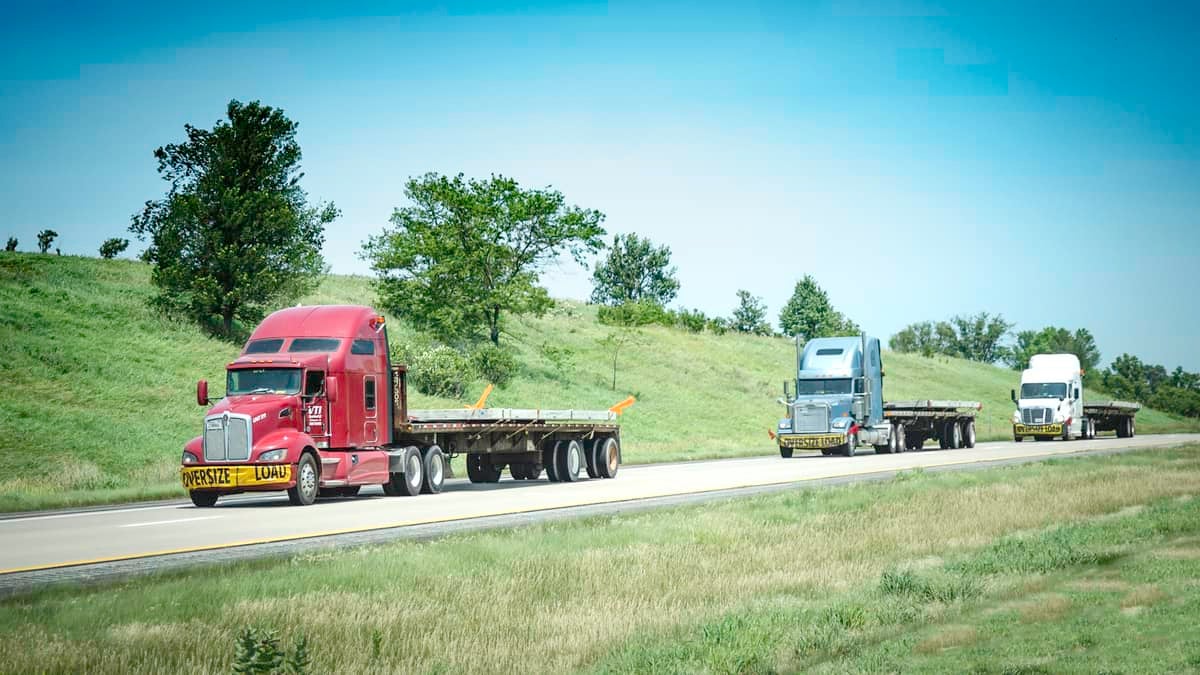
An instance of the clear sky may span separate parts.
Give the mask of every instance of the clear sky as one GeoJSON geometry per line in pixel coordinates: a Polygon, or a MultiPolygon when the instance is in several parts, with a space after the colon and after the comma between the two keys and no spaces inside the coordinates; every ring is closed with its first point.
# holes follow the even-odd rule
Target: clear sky
{"type": "MultiPolygon", "coordinates": [[[[42,227],[58,230],[62,252],[94,255],[103,238],[127,235],[130,216],[166,188],[155,172],[154,147],[182,139],[184,123],[211,127],[232,97],[277,106],[298,122],[309,197],[336,202],[344,215],[329,228],[325,253],[334,273],[369,273],[356,253],[403,201],[403,181],[424,172],[509,175],[529,186],[553,185],[573,203],[604,211],[609,232],[636,232],[671,247],[682,285],[677,304],[727,316],[741,287],[763,297],[774,320],[799,276],[813,274],[839,308],[870,332],[886,338],[909,322],[983,310],[1001,313],[1023,330],[1051,324],[1093,330],[1106,361],[1125,351],[1157,363],[1200,371],[1200,282],[1200,11],[1198,3],[847,0],[819,2],[552,2],[548,0],[358,5],[358,12],[297,2],[144,3],[133,0],[106,7],[57,2],[9,3],[0,13],[0,237],[17,236],[28,251],[42,227]]],[[[566,261],[544,277],[554,296],[587,297],[590,273],[566,261]]]]}

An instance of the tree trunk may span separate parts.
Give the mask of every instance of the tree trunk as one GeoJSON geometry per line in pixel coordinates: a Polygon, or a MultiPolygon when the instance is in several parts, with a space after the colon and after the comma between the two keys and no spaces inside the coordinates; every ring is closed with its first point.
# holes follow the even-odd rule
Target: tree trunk
{"type": "Polygon", "coordinates": [[[490,340],[494,345],[498,346],[499,342],[499,329],[500,307],[494,307],[490,319],[490,340]]]}
{"type": "Polygon", "coordinates": [[[232,328],[233,324],[234,308],[230,307],[224,307],[222,310],[222,315],[224,335],[227,338],[232,337],[232,328]]]}

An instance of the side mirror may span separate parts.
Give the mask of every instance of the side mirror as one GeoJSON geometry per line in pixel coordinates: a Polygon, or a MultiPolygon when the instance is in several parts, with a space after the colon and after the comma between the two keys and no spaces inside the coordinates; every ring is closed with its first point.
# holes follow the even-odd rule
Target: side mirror
{"type": "Polygon", "coordinates": [[[1015,389],[1011,389],[1013,390],[1010,390],[1010,396],[1013,403],[1017,405],[1018,401],[1015,389]]]}
{"type": "Polygon", "coordinates": [[[326,388],[326,397],[329,403],[337,403],[339,391],[337,378],[332,376],[327,376],[325,384],[326,388]]]}
{"type": "Polygon", "coordinates": [[[783,385],[784,397],[788,402],[794,399],[791,389],[791,381],[785,381],[783,385]]]}
{"type": "Polygon", "coordinates": [[[197,382],[196,399],[198,405],[203,406],[209,405],[210,401],[208,394],[208,389],[207,380],[201,379],[197,382]]]}

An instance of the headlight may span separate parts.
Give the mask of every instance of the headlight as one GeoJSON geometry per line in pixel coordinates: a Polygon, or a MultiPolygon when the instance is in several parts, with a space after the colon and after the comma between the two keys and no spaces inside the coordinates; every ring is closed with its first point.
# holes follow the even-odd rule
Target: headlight
{"type": "Polygon", "coordinates": [[[850,418],[846,417],[839,417],[833,421],[832,426],[836,428],[843,428],[847,426],[850,422],[850,418]]]}
{"type": "Polygon", "coordinates": [[[281,448],[268,451],[263,453],[259,456],[258,461],[263,462],[275,462],[283,460],[287,453],[287,448],[281,448]]]}
{"type": "Polygon", "coordinates": [[[782,430],[785,429],[790,430],[792,423],[790,419],[781,419],[778,424],[778,428],[782,430]]]}
{"type": "Polygon", "coordinates": [[[1019,410],[1013,412],[1012,419],[1013,424],[1019,424],[1021,421],[1021,415],[1019,410]]]}
{"type": "Polygon", "coordinates": [[[193,454],[187,451],[183,451],[181,460],[182,464],[193,464],[198,463],[198,458],[193,454]]]}

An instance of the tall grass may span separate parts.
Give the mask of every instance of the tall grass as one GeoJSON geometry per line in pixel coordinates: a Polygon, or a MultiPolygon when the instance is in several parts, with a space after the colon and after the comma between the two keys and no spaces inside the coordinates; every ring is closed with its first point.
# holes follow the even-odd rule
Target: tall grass
{"type": "MultiPolygon", "coordinates": [[[[206,336],[190,324],[161,317],[149,309],[149,266],[131,261],[8,253],[0,258],[0,511],[183,494],[175,479],[182,443],[198,433],[201,410],[194,404],[194,381],[205,377],[220,391],[224,366],[240,349],[206,336]]],[[[490,397],[491,404],[518,407],[606,408],[632,393],[639,402],[622,417],[626,462],[644,462],[774,453],[768,434],[782,409],[775,401],[794,364],[793,346],[786,339],[738,335],[693,334],[661,327],[647,327],[645,343],[627,347],[620,360],[617,391],[611,389],[611,363],[599,342],[610,330],[597,322],[595,307],[564,301],[546,316],[508,321],[502,341],[514,348],[521,367],[516,380],[490,397]],[[556,353],[571,353],[573,365],[562,371],[544,356],[546,344],[556,353]]],[[[885,353],[886,393],[889,399],[946,398],[979,400],[985,404],[978,430],[982,439],[1008,437],[1009,391],[1019,380],[1014,371],[953,359],[885,353]]],[[[368,278],[330,275],[304,303],[370,303],[374,295],[368,278]]],[[[1142,433],[1196,429],[1199,425],[1146,410],[1137,419],[1142,433]]],[[[414,407],[457,407],[462,403],[414,394],[414,407]]],[[[411,334],[393,318],[389,335],[402,340],[411,334]]],[[[484,384],[478,381],[466,395],[474,399],[484,384]]]]}
{"type": "Polygon", "coordinates": [[[869,653],[872,644],[920,631],[926,623],[950,622],[946,631],[921,634],[927,654],[974,638],[971,625],[948,630],[970,603],[1012,592],[1029,592],[1039,578],[1080,569],[1173,537],[1200,536],[1200,469],[1200,445],[1182,449],[1076,459],[963,474],[917,474],[886,483],[800,491],[659,511],[550,524],[248,564],[212,566],[93,589],[52,589],[0,602],[0,661],[8,672],[227,672],[233,657],[231,646],[244,627],[277,631],[282,644],[306,635],[314,672],[558,672],[583,669],[643,672],[754,672],[803,669],[869,653]]]}

